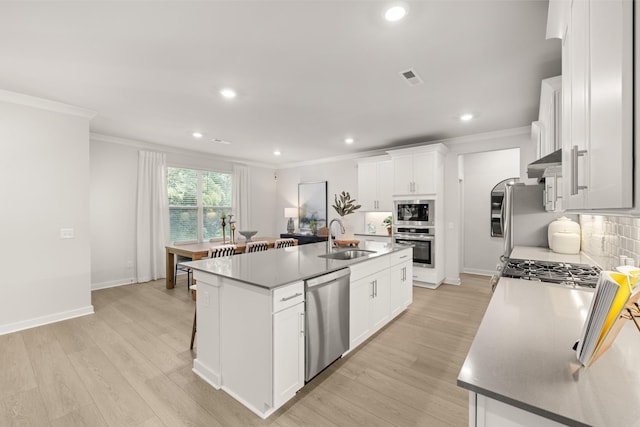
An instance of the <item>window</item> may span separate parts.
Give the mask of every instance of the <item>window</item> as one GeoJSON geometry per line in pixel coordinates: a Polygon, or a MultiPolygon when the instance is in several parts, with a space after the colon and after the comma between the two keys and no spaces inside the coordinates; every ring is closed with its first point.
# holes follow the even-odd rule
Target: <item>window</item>
{"type": "Polygon", "coordinates": [[[222,230],[220,217],[223,213],[227,215],[231,213],[231,174],[216,172],[169,167],[167,172],[170,224],[170,242],[185,241],[206,241],[222,237],[222,230]]]}

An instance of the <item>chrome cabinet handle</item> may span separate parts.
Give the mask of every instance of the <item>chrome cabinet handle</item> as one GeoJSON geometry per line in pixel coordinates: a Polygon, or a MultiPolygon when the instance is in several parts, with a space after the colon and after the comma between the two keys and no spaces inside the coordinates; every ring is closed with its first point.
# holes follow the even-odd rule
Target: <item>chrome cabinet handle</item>
{"type": "Polygon", "coordinates": [[[299,327],[301,335],[303,335],[304,337],[305,331],[305,327],[304,329],[305,321],[305,313],[300,313],[300,317],[299,320],[300,322],[299,327]]]}
{"type": "Polygon", "coordinates": [[[297,297],[302,296],[302,293],[297,293],[291,296],[287,297],[285,297],[281,298],[281,302],[287,301],[297,297]]]}
{"type": "Polygon", "coordinates": [[[375,292],[374,287],[375,281],[371,281],[370,284],[371,282],[371,295],[370,295],[372,299],[375,298],[375,292]]]}
{"type": "Polygon", "coordinates": [[[375,292],[374,295],[376,298],[378,294],[377,289],[377,280],[374,280],[374,288],[375,292]]]}
{"type": "Polygon", "coordinates": [[[571,165],[572,169],[571,180],[571,195],[578,195],[579,190],[588,188],[586,186],[582,186],[578,185],[578,176],[579,178],[578,169],[578,158],[587,154],[587,150],[579,150],[577,145],[573,145],[571,152],[571,165]]]}

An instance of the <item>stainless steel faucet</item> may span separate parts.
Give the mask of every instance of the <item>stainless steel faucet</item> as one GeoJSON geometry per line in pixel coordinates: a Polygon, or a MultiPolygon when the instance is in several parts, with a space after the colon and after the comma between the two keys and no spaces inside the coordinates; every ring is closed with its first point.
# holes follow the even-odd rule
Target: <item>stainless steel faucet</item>
{"type": "Polygon", "coordinates": [[[327,242],[327,252],[329,253],[333,251],[332,233],[331,229],[334,222],[338,222],[338,225],[339,223],[341,229],[341,233],[345,233],[345,229],[343,224],[341,220],[337,218],[335,218],[330,221],[328,228],[328,233],[329,233],[327,242]]]}

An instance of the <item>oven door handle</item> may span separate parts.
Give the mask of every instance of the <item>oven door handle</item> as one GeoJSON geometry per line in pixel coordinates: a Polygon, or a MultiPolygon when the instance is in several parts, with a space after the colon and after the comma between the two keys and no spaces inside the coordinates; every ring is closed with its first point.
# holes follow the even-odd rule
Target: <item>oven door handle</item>
{"type": "Polygon", "coordinates": [[[424,241],[426,242],[435,240],[435,236],[422,236],[402,235],[397,235],[393,236],[398,239],[407,240],[424,241]]]}

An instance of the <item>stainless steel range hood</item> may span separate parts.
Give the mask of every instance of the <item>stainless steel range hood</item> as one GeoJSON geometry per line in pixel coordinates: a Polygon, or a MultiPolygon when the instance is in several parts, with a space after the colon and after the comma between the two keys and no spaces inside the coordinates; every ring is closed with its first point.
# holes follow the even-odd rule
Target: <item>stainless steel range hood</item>
{"type": "Polygon", "coordinates": [[[562,162],[562,151],[563,150],[559,149],[531,163],[527,167],[527,172],[528,178],[533,178],[540,179],[544,177],[545,171],[552,168],[556,170],[560,169],[562,162]]]}

